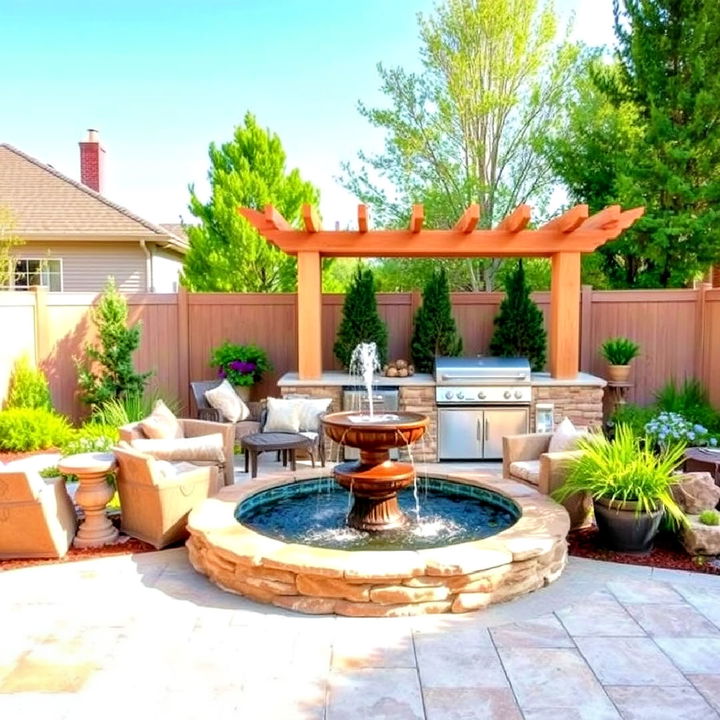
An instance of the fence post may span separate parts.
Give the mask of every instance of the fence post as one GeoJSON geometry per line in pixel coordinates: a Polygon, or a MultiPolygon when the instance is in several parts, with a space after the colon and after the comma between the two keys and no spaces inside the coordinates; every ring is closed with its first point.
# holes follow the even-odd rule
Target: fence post
{"type": "Polygon", "coordinates": [[[189,372],[189,356],[190,352],[189,341],[189,325],[188,292],[186,288],[180,285],[177,295],[177,320],[178,326],[177,330],[178,344],[177,350],[178,366],[179,399],[186,414],[190,415],[189,390],[189,385],[190,381],[189,372]]]}
{"type": "Polygon", "coordinates": [[[712,283],[703,282],[697,289],[695,319],[696,324],[695,363],[694,371],[696,377],[704,386],[709,387],[709,378],[706,378],[706,365],[705,350],[707,346],[706,329],[706,295],[708,290],[712,289],[712,283]]]}
{"type": "Polygon", "coordinates": [[[48,357],[51,351],[51,341],[47,307],[47,288],[40,286],[33,286],[32,290],[34,294],[35,304],[35,363],[37,367],[48,357]]]}
{"type": "Polygon", "coordinates": [[[592,369],[592,354],[593,350],[592,345],[593,340],[592,327],[592,296],[593,290],[591,285],[581,285],[581,325],[580,348],[580,370],[584,372],[590,373],[592,369]]]}

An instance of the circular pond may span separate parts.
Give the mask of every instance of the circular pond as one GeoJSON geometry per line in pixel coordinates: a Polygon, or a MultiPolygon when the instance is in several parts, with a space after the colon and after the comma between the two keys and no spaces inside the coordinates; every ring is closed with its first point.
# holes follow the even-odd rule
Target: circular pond
{"type": "Polygon", "coordinates": [[[349,492],[338,486],[331,477],[327,477],[264,490],[241,502],[234,513],[237,521],[258,532],[278,540],[325,548],[348,550],[414,550],[455,544],[485,538],[507,529],[519,519],[520,512],[517,504],[500,494],[481,487],[453,482],[445,479],[429,477],[418,478],[416,488],[410,487],[398,493],[399,506],[411,521],[405,527],[379,532],[366,532],[348,527],[346,521],[350,506],[349,492]]]}

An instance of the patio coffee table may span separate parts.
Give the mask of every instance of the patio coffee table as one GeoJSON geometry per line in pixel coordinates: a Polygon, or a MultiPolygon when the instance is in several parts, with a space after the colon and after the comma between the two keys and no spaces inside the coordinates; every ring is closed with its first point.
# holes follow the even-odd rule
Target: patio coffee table
{"type": "Polygon", "coordinates": [[[686,472],[709,472],[715,481],[716,485],[720,486],[720,450],[716,450],[697,447],[686,448],[684,468],[686,472]]]}
{"type": "Polygon", "coordinates": [[[270,432],[268,433],[257,433],[244,436],[241,440],[241,445],[245,450],[245,472],[248,472],[248,463],[251,467],[251,478],[255,478],[257,474],[257,456],[263,452],[272,451],[283,451],[283,465],[287,466],[287,457],[289,452],[292,470],[296,471],[296,451],[299,449],[308,451],[311,457],[313,468],[315,465],[314,440],[304,435],[295,433],[270,432]]]}

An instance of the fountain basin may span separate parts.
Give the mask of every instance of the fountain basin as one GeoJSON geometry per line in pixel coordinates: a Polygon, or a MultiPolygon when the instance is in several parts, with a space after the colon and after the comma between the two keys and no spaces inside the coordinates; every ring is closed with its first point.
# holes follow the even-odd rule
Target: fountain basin
{"type": "Polygon", "coordinates": [[[566,538],[570,521],[563,507],[529,487],[511,481],[485,477],[437,473],[433,476],[483,488],[504,496],[517,506],[520,516],[513,526],[491,537],[439,547],[415,550],[353,551],[315,547],[270,538],[236,521],[236,506],[265,490],[321,477],[323,472],[307,473],[264,478],[242,486],[228,486],[193,510],[188,521],[190,536],[187,545],[193,567],[223,589],[249,597],[253,600],[305,613],[372,617],[473,611],[529,592],[555,581],[568,560],[566,538]]]}

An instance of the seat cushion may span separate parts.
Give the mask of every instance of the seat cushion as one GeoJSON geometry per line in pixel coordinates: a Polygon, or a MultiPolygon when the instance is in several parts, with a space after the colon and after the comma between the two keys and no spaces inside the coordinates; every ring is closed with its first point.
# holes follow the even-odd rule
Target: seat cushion
{"type": "Polygon", "coordinates": [[[267,400],[267,418],[262,432],[284,432],[297,433],[300,428],[300,406],[297,400],[274,398],[270,396],[267,400]]]}
{"type": "Polygon", "coordinates": [[[220,463],[225,463],[225,458],[223,447],[223,438],[220,433],[178,439],[136,439],[131,442],[131,447],[158,460],[175,461],[200,461],[220,463]]]}
{"type": "Polygon", "coordinates": [[[540,460],[527,460],[525,461],[515,461],[510,464],[510,471],[511,475],[538,486],[539,481],[540,465],[540,460]]]}
{"type": "Polygon", "coordinates": [[[205,398],[210,406],[220,411],[225,420],[235,423],[244,420],[250,416],[250,411],[248,407],[237,394],[233,388],[227,380],[223,380],[221,384],[214,388],[205,392],[205,398]]]}
{"type": "Polygon", "coordinates": [[[147,438],[156,439],[178,439],[184,437],[182,427],[178,420],[172,412],[160,398],[155,404],[151,415],[140,421],[140,428],[147,438]]]}

